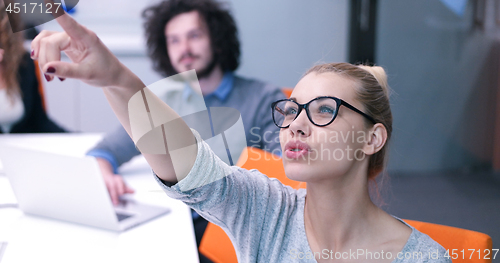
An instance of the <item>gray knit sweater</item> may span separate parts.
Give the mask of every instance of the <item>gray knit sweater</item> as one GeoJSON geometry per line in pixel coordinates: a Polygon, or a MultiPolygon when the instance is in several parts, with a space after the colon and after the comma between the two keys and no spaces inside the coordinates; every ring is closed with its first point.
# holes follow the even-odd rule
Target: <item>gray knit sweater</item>
{"type": "MultiPolygon", "coordinates": [[[[305,189],[296,190],[284,185],[280,181],[270,178],[256,170],[247,170],[236,167],[230,167],[219,159],[201,139],[195,130],[194,132],[198,142],[198,154],[194,165],[187,177],[172,186],[155,177],[167,194],[171,197],[182,201],[208,220],[222,227],[228,235],[235,247],[239,262],[315,262],[318,257],[325,259],[345,258],[354,259],[365,250],[361,250],[339,253],[325,250],[314,255],[310,248],[306,235],[304,225],[304,207],[306,193],[305,189]]],[[[425,262],[452,262],[444,257],[445,249],[428,236],[409,226],[413,230],[401,253],[392,256],[394,263],[425,262]]],[[[372,257],[389,257],[388,253],[383,254],[374,252],[372,257]]]]}

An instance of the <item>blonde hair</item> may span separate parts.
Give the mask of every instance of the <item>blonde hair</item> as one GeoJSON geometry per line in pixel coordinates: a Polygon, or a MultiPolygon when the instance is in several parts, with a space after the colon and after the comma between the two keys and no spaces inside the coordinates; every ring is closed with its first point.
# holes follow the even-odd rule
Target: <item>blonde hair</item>
{"type": "MultiPolygon", "coordinates": [[[[368,179],[375,181],[375,177],[385,169],[387,161],[388,149],[388,145],[392,132],[392,114],[389,101],[390,91],[387,81],[387,76],[384,69],[378,66],[355,65],[347,63],[328,63],[315,66],[308,70],[305,75],[313,72],[318,73],[322,73],[333,72],[353,80],[359,84],[356,87],[357,100],[363,105],[363,112],[375,119],[376,122],[383,124],[387,131],[387,140],[382,149],[370,157],[368,169],[368,179]]],[[[365,125],[370,127],[374,124],[366,120],[365,125]]]]}
{"type": "MultiPolygon", "coordinates": [[[[4,50],[3,59],[0,63],[1,66],[0,75],[7,87],[7,93],[12,100],[16,95],[21,93],[17,77],[20,64],[25,51],[23,47],[23,37],[22,32],[13,33],[13,28],[18,28],[21,22],[19,15],[12,13],[10,15],[10,22],[5,7],[4,0],[0,0],[0,48],[4,50]]],[[[5,0],[6,5],[12,2],[9,0],[5,0]]]]}

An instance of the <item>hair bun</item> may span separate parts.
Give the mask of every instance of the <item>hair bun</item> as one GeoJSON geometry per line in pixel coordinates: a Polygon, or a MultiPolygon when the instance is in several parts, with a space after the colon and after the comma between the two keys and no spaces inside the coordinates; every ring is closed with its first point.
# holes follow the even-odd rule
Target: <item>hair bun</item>
{"type": "Polygon", "coordinates": [[[386,96],[389,97],[391,92],[389,86],[388,87],[387,75],[385,71],[382,67],[378,66],[359,65],[357,66],[367,71],[374,76],[382,88],[386,96]]]}

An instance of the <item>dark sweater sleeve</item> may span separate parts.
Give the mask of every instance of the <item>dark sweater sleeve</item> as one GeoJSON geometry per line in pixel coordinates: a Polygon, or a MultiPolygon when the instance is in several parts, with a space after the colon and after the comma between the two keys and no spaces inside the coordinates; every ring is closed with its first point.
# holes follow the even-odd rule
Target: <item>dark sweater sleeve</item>
{"type": "Polygon", "coordinates": [[[67,131],[48,118],[42,104],[42,98],[38,88],[39,84],[35,72],[35,66],[27,52],[23,57],[18,73],[18,78],[21,91],[22,100],[24,105],[25,111],[24,115],[21,120],[14,125],[10,133],[42,133],[65,132],[67,131]]]}

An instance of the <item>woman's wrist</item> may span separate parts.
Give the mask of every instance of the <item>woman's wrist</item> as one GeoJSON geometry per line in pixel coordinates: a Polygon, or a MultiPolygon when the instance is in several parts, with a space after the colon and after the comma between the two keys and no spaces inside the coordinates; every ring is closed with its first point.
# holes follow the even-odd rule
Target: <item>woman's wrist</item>
{"type": "Polygon", "coordinates": [[[117,89],[125,89],[130,90],[134,93],[140,90],[145,87],[144,83],[140,80],[141,79],[121,63],[119,61],[119,67],[117,67],[118,69],[114,73],[112,77],[115,80],[112,85],[108,86],[108,88],[117,89]]]}

